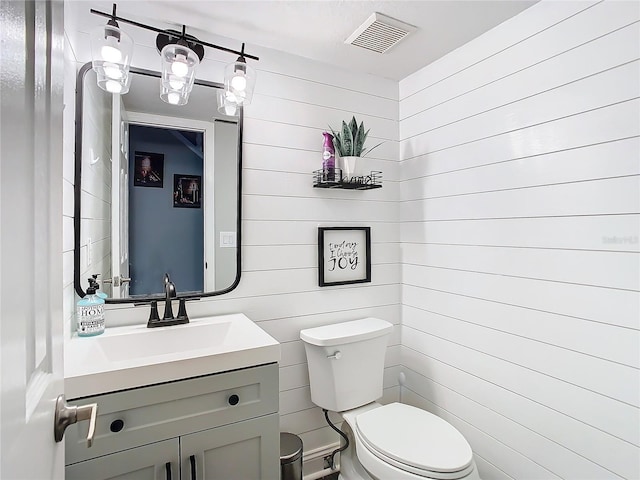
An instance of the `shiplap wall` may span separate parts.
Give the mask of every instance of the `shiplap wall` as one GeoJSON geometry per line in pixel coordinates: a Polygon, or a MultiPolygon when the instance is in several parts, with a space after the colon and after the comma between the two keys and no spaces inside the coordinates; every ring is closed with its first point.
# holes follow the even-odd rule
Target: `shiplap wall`
{"type": "MultiPolygon", "coordinates": [[[[99,280],[111,277],[111,174],[111,154],[112,96],[99,88],[95,82],[87,82],[83,103],[83,126],[82,203],[80,252],[81,278],[84,290],[88,287],[87,278],[96,273],[101,273],[99,280]]],[[[111,288],[100,281],[101,288],[105,293],[110,294],[111,288]]]]}
{"type": "Polygon", "coordinates": [[[482,479],[570,479],[640,478],[640,444],[639,249],[640,213],[639,176],[640,11],[639,2],[542,2],[400,82],[400,164],[402,277],[402,334],[401,361],[406,375],[401,400],[437,413],[457,427],[473,445],[482,479]]]}
{"type": "MultiPolygon", "coordinates": [[[[398,97],[397,82],[349,72],[302,58],[248,45],[246,50],[262,59],[254,65],[259,73],[253,103],[245,110],[243,188],[242,279],[237,289],[227,295],[188,304],[192,318],[241,311],[281,342],[280,385],[281,430],[301,434],[306,452],[337,442],[339,437],[327,426],[321,411],[311,403],[305,353],[298,334],[301,329],[374,315],[400,325],[400,262],[398,210],[398,97]],[[330,125],[336,126],[354,114],[371,129],[371,144],[385,141],[367,160],[367,168],[384,171],[384,188],[372,191],[338,191],[312,188],[312,171],[321,167],[322,132],[330,125]],[[368,225],[372,228],[372,283],[354,286],[317,287],[317,226],[368,225]]],[[[69,2],[66,6],[66,29],[78,66],[89,59],[87,29],[104,21],[97,17],[86,17],[87,3],[69,2]]],[[[131,27],[127,29],[136,43],[133,66],[158,70],[159,62],[152,33],[131,27]]],[[[390,341],[385,372],[385,401],[399,398],[398,375],[399,371],[400,335],[399,326],[390,341]]],[[[217,81],[222,81],[224,67],[235,57],[208,49],[197,77],[217,81]]],[[[148,307],[110,309],[107,313],[107,326],[147,321],[148,307]]],[[[66,275],[65,301],[69,322],[75,300],[71,287],[73,266],[72,262],[65,261],[66,275]]],[[[196,31],[195,35],[220,45],[235,45],[239,42],[196,31]]],[[[73,207],[72,177],[65,176],[65,201],[73,207]]],[[[66,144],[65,165],[73,171],[73,144],[66,144]]],[[[73,248],[72,230],[65,228],[65,246],[73,248]]],[[[126,10],[133,2],[119,5],[119,14],[126,16],[126,10]]],[[[66,131],[72,128],[73,115],[65,120],[66,131]]],[[[72,215],[72,209],[67,208],[65,215],[72,215]]],[[[162,22],[153,20],[154,24],[162,27],[162,22]]]]}

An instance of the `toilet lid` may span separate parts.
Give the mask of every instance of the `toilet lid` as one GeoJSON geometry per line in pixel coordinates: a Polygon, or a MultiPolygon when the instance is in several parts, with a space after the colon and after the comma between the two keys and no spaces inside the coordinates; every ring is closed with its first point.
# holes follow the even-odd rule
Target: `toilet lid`
{"type": "Polygon", "coordinates": [[[358,432],[367,444],[381,454],[403,464],[426,471],[446,473],[459,471],[468,467],[472,461],[472,451],[466,439],[451,425],[442,419],[426,411],[405,404],[393,403],[366,412],[357,416],[356,421],[358,432]]]}

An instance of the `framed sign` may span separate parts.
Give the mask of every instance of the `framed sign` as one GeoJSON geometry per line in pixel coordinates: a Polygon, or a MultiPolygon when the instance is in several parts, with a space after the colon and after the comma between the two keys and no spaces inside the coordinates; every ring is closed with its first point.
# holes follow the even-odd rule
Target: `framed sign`
{"type": "Polygon", "coordinates": [[[318,256],[319,286],[329,286],[371,282],[371,250],[370,227],[318,227],[318,256]]]}

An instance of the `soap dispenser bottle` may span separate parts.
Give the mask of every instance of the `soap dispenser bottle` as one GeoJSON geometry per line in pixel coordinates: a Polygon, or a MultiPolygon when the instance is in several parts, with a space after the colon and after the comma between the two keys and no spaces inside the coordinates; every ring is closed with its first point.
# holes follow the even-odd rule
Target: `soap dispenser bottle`
{"type": "Polygon", "coordinates": [[[105,301],[96,294],[96,287],[97,283],[94,278],[89,278],[89,286],[86,292],[86,296],[77,302],[76,314],[77,326],[77,335],[80,337],[86,337],[99,335],[103,333],[105,329],[104,307],[105,301]]]}
{"type": "Polygon", "coordinates": [[[333,136],[327,132],[323,132],[324,137],[323,148],[323,180],[333,182],[339,180],[334,177],[336,177],[335,162],[335,151],[333,143],[333,136]]]}

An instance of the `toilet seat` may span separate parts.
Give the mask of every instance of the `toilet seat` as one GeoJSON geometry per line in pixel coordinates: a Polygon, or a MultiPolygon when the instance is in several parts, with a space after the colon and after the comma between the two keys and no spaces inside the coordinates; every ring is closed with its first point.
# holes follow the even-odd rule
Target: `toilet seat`
{"type": "Polygon", "coordinates": [[[470,446],[461,434],[451,425],[442,419],[426,411],[405,404],[394,403],[365,411],[355,417],[355,434],[369,452],[386,463],[402,470],[422,477],[444,479],[458,479],[469,475],[473,470],[473,455],[470,446]]]}

